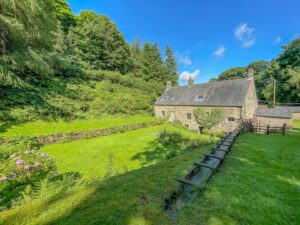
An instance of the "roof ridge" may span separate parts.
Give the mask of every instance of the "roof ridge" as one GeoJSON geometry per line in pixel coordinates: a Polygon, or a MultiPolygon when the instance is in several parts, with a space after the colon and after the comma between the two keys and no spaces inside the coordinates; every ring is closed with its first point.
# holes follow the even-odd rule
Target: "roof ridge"
{"type": "Polygon", "coordinates": [[[165,91],[163,95],[156,101],[155,105],[212,105],[216,106],[218,105],[227,106],[243,106],[247,92],[248,92],[251,81],[246,78],[241,79],[225,80],[221,81],[181,86],[173,87],[165,91]],[[196,99],[196,95],[202,95],[205,97],[200,101],[196,99]]]}
{"type": "Polygon", "coordinates": [[[175,86],[173,87],[185,87],[190,86],[205,85],[210,85],[210,84],[212,85],[218,83],[222,83],[236,81],[248,81],[248,78],[237,78],[239,79],[235,79],[223,80],[210,82],[202,83],[198,83],[190,85],[186,84],[187,85],[175,86]]]}

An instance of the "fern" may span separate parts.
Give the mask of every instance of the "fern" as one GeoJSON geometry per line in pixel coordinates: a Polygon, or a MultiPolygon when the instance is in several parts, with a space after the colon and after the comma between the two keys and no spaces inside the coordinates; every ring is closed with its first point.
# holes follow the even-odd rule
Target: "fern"
{"type": "Polygon", "coordinates": [[[49,186],[49,178],[47,175],[47,177],[37,183],[36,188],[36,192],[35,190],[34,197],[37,198],[44,198],[49,196],[51,192],[49,186]]]}

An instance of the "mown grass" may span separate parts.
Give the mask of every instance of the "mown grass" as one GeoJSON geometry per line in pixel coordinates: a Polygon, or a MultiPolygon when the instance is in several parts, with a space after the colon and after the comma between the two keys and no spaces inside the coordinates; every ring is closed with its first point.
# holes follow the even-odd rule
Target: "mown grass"
{"type": "Polygon", "coordinates": [[[167,124],[160,125],[119,134],[96,138],[77,141],[67,143],[44,146],[41,150],[48,153],[54,157],[59,173],[74,172],[79,172],[84,175],[90,177],[103,177],[108,174],[112,173],[115,174],[122,173],[145,166],[151,165],[163,160],[171,154],[181,149],[171,148],[156,141],[156,139],[160,131],[164,130],[180,132],[186,137],[197,139],[201,139],[205,144],[212,142],[211,138],[207,135],[200,135],[189,131],[183,128],[177,127],[167,124]]]}
{"type": "Polygon", "coordinates": [[[112,127],[133,124],[144,122],[154,121],[158,119],[148,115],[128,116],[124,115],[119,116],[107,117],[100,119],[91,119],[73,120],[69,122],[61,120],[55,121],[39,121],[31,122],[20,124],[13,124],[15,123],[7,124],[0,124],[0,137],[8,138],[20,136],[35,136],[51,134],[60,133],[66,133],[70,132],[96,129],[112,127]]]}
{"type": "Polygon", "coordinates": [[[152,144],[159,132],[163,129],[179,131],[184,135],[193,138],[201,138],[205,140],[210,137],[196,134],[182,128],[165,125],[152,127],[109,136],[63,144],[47,146],[43,150],[48,152],[55,157],[60,172],[79,171],[86,177],[95,174],[94,179],[88,179],[89,183],[70,184],[67,189],[49,197],[41,197],[28,203],[0,213],[0,224],[16,224],[20,225],[27,224],[107,224],[126,224],[130,225],[157,224],[172,224],[163,209],[164,201],[179,185],[175,178],[183,177],[191,167],[193,162],[209,151],[210,146],[206,146],[185,152],[168,160],[164,158],[165,154],[174,149],[166,148],[160,148],[158,153],[152,144]],[[107,156],[112,152],[115,159],[113,166],[114,171],[120,169],[119,173],[105,179],[96,176],[102,176],[108,161],[107,156]],[[127,166],[128,172],[122,170],[123,165],[127,166]]]}
{"type": "Polygon", "coordinates": [[[198,198],[192,205],[184,207],[180,215],[180,224],[186,225],[193,224],[225,225],[226,224],[270,224],[286,225],[299,224],[300,218],[300,212],[299,208],[300,204],[300,171],[299,167],[300,163],[300,121],[294,122],[294,130],[285,136],[278,134],[266,135],[252,134],[248,133],[241,136],[237,141],[224,163],[219,172],[213,177],[206,190],[204,196],[198,198]]]}

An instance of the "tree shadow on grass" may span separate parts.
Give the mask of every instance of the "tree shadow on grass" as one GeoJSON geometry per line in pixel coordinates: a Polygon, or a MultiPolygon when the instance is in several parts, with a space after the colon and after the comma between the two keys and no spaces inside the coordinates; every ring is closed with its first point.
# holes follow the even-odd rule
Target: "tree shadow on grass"
{"type": "Polygon", "coordinates": [[[141,161],[142,165],[146,165],[162,161],[163,160],[167,160],[175,157],[189,152],[198,148],[212,144],[213,141],[207,141],[199,139],[190,139],[182,137],[179,139],[175,138],[175,140],[163,140],[158,137],[154,140],[150,142],[148,146],[142,152],[138,153],[131,158],[131,160],[136,160],[141,161]]]}
{"type": "Polygon", "coordinates": [[[0,133],[5,133],[7,131],[13,126],[19,124],[16,122],[10,121],[8,122],[0,123],[0,133]]]}
{"type": "MultiPolygon", "coordinates": [[[[197,155],[206,153],[204,149],[203,150],[191,152],[182,156],[176,157],[170,160],[146,167],[131,171],[121,175],[114,176],[102,181],[94,181],[86,186],[73,192],[73,196],[68,193],[52,198],[50,202],[43,203],[44,207],[40,208],[35,208],[34,211],[30,211],[30,207],[23,206],[28,210],[21,210],[16,217],[22,218],[26,221],[34,219],[35,222],[41,224],[62,224],[66,225],[81,224],[128,224],[133,225],[137,221],[147,221],[151,224],[170,224],[170,220],[165,214],[163,209],[164,203],[164,199],[168,197],[170,193],[177,189],[179,185],[174,178],[183,177],[191,165],[197,155]],[[41,215],[38,219],[36,215],[41,215]]],[[[12,224],[17,215],[13,213],[8,217],[4,219],[4,224],[12,224]]]]}
{"type": "Polygon", "coordinates": [[[172,145],[165,143],[160,142],[158,139],[155,140],[149,143],[149,147],[148,145],[142,152],[138,153],[131,158],[133,160],[137,160],[142,162],[142,165],[145,165],[161,161],[163,160],[172,158],[178,155],[182,149],[182,147],[178,145],[172,145]]]}

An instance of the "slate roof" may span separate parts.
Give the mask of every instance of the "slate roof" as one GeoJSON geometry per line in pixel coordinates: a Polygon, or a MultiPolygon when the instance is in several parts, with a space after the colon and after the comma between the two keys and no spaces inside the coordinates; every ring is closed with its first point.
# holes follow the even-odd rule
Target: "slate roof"
{"type": "Polygon", "coordinates": [[[284,109],[289,110],[293,113],[300,113],[300,106],[276,106],[277,109],[284,109]]]}
{"type": "Polygon", "coordinates": [[[165,92],[156,102],[155,105],[163,105],[170,106],[174,105],[179,106],[239,106],[239,107],[243,106],[246,95],[250,85],[251,81],[246,78],[244,79],[240,79],[220,81],[201,84],[197,84],[175,87],[173,87],[165,92]],[[197,96],[203,95],[203,100],[201,101],[197,100],[197,96]]]}
{"type": "Polygon", "coordinates": [[[289,119],[292,118],[292,113],[291,111],[287,109],[274,108],[271,108],[267,109],[256,109],[255,116],[262,117],[279,118],[285,118],[289,119]]]}

